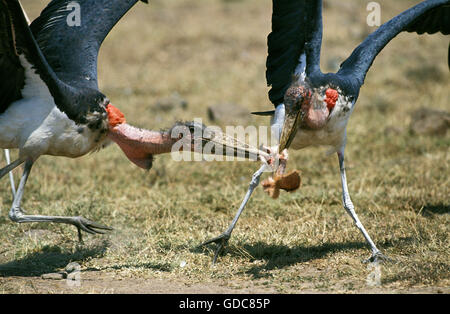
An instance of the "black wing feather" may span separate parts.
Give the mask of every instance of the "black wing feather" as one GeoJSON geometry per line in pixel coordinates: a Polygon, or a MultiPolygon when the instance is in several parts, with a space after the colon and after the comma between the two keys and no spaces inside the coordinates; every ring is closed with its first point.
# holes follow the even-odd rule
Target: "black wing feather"
{"type": "Polygon", "coordinates": [[[291,82],[294,72],[299,63],[300,56],[305,52],[307,59],[307,72],[310,73],[318,69],[320,61],[320,50],[322,35],[322,20],[321,13],[322,1],[310,0],[273,0],[272,27],[272,31],[268,37],[268,55],[266,65],[267,68],[266,73],[267,84],[272,87],[269,93],[269,98],[276,106],[283,101],[284,95],[291,82]]]}
{"type": "Polygon", "coordinates": [[[348,59],[343,62],[337,74],[356,80],[359,85],[363,84],[367,72],[373,63],[379,52],[395,37],[403,31],[416,32],[420,34],[441,32],[444,34],[449,34],[449,8],[450,0],[427,0],[403,12],[384,24],[366,38],[352,53],[348,59]]]}
{"type": "MultiPolygon", "coordinates": [[[[7,100],[17,100],[20,95],[17,88],[23,88],[23,80],[24,71],[18,68],[17,60],[20,63],[19,55],[23,55],[27,61],[32,65],[34,70],[46,84],[55,101],[62,103],[63,111],[66,107],[64,106],[67,102],[66,95],[69,91],[59,80],[46,61],[33,36],[30,30],[25,16],[21,6],[18,0],[0,0],[3,18],[2,33],[7,34],[5,39],[10,43],[6,45],[9,49],[14,48],[14,50],[8,54],[9,58],[10,64],[5,66],[10,68],[15,67],[19,72],[12,73],[15,77],[16,82],[15,91],[10,90],[10,95],[7,100]],[[6,33],[4,27],[7,28],[6,33]],[[14,57],[11,53],[14,53],[14,57]]],[[[69,108],[66,109],[69,116],[71,114],[69,108]]]]}
{"type": "Polygon", "coordinates": [[[21,89],[23,88],[25,79],[25,71],[21,64],[15,47],[12,22],[10,14],[4,1],[2,0],[0,2],[0,83],[1,81],[0,90],[0,114],[4,112],[11,103],[21,98],[21,89]]]}
{"type": "MultiPolygon", "coordinates": [[[[71,86],[84,87],[98,90],[97,71],[97,59],[100,46],[110,31],[120,19],[138,0],[77,0],[80,10],[80,26],[72,26],[67,23],[68,15],[74,12],[73,7],[68,5],[74,0],[52,0],[39,17],[30,25],[31,29],[40,47],[48,62],[60,79],[71,86]]],[[[148,0],[140,0],[146,2],[148,0]]]]}
{"type": "Polygon", "coordinates": [[[405,29],[406,31],[411,32],[415,32],[419,34],[425,34],[423,33],[433,34],[439,32],[443,33],[445,35],[450,35],[450,4],[446,5],[442,5],[427,12],[415,20],[409,25],[405,29]]]}

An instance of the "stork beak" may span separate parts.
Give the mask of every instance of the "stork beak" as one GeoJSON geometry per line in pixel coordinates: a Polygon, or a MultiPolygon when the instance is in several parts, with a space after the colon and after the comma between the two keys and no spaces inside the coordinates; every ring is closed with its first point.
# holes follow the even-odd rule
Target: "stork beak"
{"type": "Polygon", "coordinates": [[[296,134],[301,121],[301,114],[300,106],[294,106],[286,106],[286,111],[284,120],[281,132],[279,144],[279,152],[281,152],[285,149],[289,148],[296,134]]]}

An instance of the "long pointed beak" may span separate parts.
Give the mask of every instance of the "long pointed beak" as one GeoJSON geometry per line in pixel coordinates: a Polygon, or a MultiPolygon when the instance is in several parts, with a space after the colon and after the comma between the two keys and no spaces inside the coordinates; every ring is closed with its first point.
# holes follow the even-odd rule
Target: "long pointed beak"
{"type": "Polygon", "coordinates": [[[281,133],[280,137],[279,146],[279,153],[290,146],[296,134],[301,121],[300,108],[296,109],[286,108],[286,112],[281,133]]]}
{"type": "MultiPolygon", "coordinates": [[[[241,157],[253,160],[258,160],[261,158],[265,160],[270,160],[270,154],[258,148],[252,146],[233,137],[221,132],[220,130],[209,128],[202,124],[201,124],[194,121],[183,124],[190,129],[191,137],[190,142],[194,145],[196,141],[201,144],[204,149],[207,144],[211,150],[209,153],[213,154],[226,156],[241,157]],[[218,147],[218,151],[214,150],[218,147]]],[[[192,148],[194,152],[196,148],[194,146],[192,148]]]]}

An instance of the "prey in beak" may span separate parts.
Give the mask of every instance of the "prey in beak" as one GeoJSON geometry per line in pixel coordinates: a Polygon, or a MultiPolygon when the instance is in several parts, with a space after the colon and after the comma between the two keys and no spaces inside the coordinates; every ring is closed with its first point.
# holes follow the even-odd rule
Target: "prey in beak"
{"type": "Polygon", "coordinates": [[[280,189],[290,192],[297,190],[301,184],[300,172],[295,170],[285,174],[288,157],[287,149],[291,144],[305,116],[304,109],[309,105],[311,97],[311,92],[306,86],[300,85],[293,85],[287,91],[284,98],[284,104],[278,105],[271,123],[273,132],[279,140],[278,146],[269,150],[275,161],[272,166],[273,176],[263,181],[262,184],[264,191],[268,193],[270,197],[275,199],[279,197],[280,189]]]}

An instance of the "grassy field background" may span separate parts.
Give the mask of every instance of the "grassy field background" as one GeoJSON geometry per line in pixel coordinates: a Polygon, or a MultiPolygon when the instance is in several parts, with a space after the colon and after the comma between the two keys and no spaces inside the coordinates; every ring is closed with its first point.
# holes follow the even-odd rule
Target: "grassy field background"
{"type": "MultiPolygon", "coordinates": [[[[251,162],[174,162],[169,155],[157,157],[151,170],[147,173],[130,163],[116,145],[75,160],[43,156],[36,164],[27,185],[23,206],[28,212],[53,215],[80,215],[113,227],[115,231],[103,236],[85,235],[85,244],[78,244],[75,227],[54,224],[15,224],[8,219],[11,197],[7,177],[0,181],[0,293],[113,292],[266,292],[287,293],[310,292],[450,292],[449,259],[449,135],[413,135],[409,129],[412,111],[422,107],[449,111],[450,77],[446,62],[449,38],[442,35],[423,36],[400,34],[378,57],[369,73],[348,127],[347,170],[350,192],[360,218],[381,250],[396,261],[380,266],[381,285],[370,286],[367,281],[373,269],[361,262],[371,254],[363,238],[341,205],[341,191],[337,157],[324,155],[324,149],[314,148],[290,152],[289,168],[302,170],[303,185],[300,190],[273,201],[258,187],[238,224],[228,248],[215,266],[211,267],[213,250],[196,248],[202,241],[220,234],[230,223],[258,164],[251,162]],[[81,265],[81,287],[70,288],[64,281],[41,280],[41,275],[62,270],[71,261],[81,265]]],[[[150,5],[138,4],[115,27],[103,44],[99,59],[99,79],[101,90],[124,112],[129,124],[150,129],[168,128],[176,121],[202,118],[204,123],[224,125],[237,120],[249,125],[268,125],[268,119],[241,114],[219,121],[208,121],[207,107],[216,105],[241,107],[244,112],[270,109],[265,80],[266,37],[270,30],[271,0],[154,0],[150,5]],[[175,93],[187,102],[187,106],[160,106],[161,102],[175,93]]],[[[328,1],[324,9],[324,42],[322,52],[322,71],[333,71],[373,29],[366,25],[366,1],[328,1]]],[[[382,6],[382,23],[419,1],[383,1],[382,6]]],[[[22,0],[30,18],[35,18],[48,1],[22,0]]]]}

